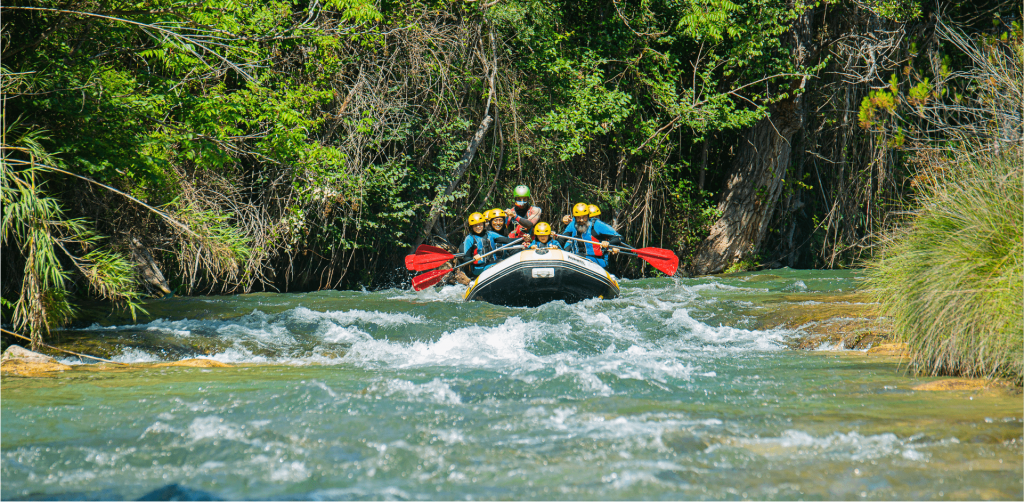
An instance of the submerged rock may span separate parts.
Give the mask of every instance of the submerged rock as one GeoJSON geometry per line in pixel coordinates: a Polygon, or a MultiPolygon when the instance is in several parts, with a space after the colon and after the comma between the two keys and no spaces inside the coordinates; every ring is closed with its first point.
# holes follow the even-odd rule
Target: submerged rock
{"type": "Polygon", "coordinates": [[[8,347],[0,357],[0,362],[17,359],[29,362],[38,362],[42,363],[51,362],[56,362],[55,359],[49,356],[29,350],[15,344],[8,347]]]}
{"type": "Polygon", "coordinates": [[[204,491],[190,488],[175,483],[170,484],[147,493],[137,500],[142,501],[219,501],[223,499],[204,491]]]}
{"type": "Polygon", "coordinates": [[[985,389],[993,386],[993,382],[985,379],[953,378],[924,383],[913,387],[913,390],[926,391],[972,390],[976,390],[985,389]]]}
{"type": "Polygon", "coordinates": [[[870,348],[866,353],[873,355],[893,356],[898,357],[905,358],[909,357],[909,346],[905,343],[901,342],[899,343],[884,343],[870,348]]]}
{"type": "Polygon", "coordinates": [[[154,364],[153,367],[199,367],[203,368],[220,367],[231,367],[233,365],[214,360],[208,359],[193,358],[177,361],[154,364]]]}
{"type": "Polygon", "coordinates": [[[71,366],[59,363],[52,357],[28,350],[18,345],[11,345],[0,356],[0,374],[11,376],[32,377],[38,377],[49,376],[51,372],[71,370],[71,366]]]}

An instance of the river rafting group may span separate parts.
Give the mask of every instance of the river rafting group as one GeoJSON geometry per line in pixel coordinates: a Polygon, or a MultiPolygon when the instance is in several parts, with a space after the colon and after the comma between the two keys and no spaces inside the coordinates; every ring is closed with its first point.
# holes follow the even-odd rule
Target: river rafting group
{"type": "Polygon", "coordinates": [[[470,214],[467,220],[468,230],[458,255],[439,247],[421,245],[405,259],[408,270],[423,272],[412,279],[412,286],[417,292],[435,285],[452,273],[455,280],[468,286],[464,298],[515,307],[532,307],[558,300],[572,303],[591,298],[611,299],[619,295],[619,286],[615,277],[606,270],[609,255],[623,255],[639,257],[666,275],[673,276],[678,268],[678,257],[669,250],[651,247],[636,249],[623,243],[621,235],[611,226],[599,219],[600,210],[597,206],[581,202],[573,205],[572,216],[566,215],[561,219],[566,228],[560,233],[554,232],[550,223],[541,221],[542,208],[532,205],[529,187],[521,185],[514,189],[514,207],[503,210],[499,208],[470,214]],[[454,260],[460,260],[455,266],[448,265],[454,260]]]}

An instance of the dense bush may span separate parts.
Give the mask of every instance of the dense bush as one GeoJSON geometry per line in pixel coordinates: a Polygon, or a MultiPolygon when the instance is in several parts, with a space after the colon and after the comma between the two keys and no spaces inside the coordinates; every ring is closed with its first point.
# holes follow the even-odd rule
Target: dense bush
{"type": "Polygon", "coordinates": [[[891,235],[871,269],[873,293],[884,314],[892,318],[897,336],[909,344],[914,369],[922,374],[1010,378],[1020,384],[1024,374],[1024,224],[1024,156],[1019,147],[987,162],[949,167],[930,183],[920,199],[920,207],[905,227],[891,235]]]}

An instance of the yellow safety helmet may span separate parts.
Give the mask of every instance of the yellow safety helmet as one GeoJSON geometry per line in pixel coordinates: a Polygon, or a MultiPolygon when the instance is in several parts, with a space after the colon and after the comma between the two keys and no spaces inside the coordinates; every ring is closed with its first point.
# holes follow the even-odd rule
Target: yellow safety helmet
{"type": "Polygon", "coordinates": [[[600,216],[601,212],[599,207],[591,204],[591,205],[587,206],[589,207],[589,216],[591,217],[595,217],[600,216]]]}
{"type": "Polygon", "coordinates": [[[551,228],[549,224],[545,222],[540,222],[535,226],[533,230],[533,234],[537,236],[550,235],[551,233],[551,228]]]}
{"type": "Polygon", "coordinates": [[[589,206],[585,203],[580,202],[573,206],[572,213],[574,217],[583,216],[590,216],[590,210],[589,206]]]}
{"type": "Polygon", "coordinates": [[[505,216],[505,212],[501,209],[497,208],[493,208],[495,209],[488,210],[484,215],[487,220],[492,220],[492,219],[505,216]]]}
{"type": "Polygon", "coordinates": [[[486,220],[483,214],[478,212],[474,212],[469,216],[468,221],[468,225],[473,226],[485,223],[486,220]]]}

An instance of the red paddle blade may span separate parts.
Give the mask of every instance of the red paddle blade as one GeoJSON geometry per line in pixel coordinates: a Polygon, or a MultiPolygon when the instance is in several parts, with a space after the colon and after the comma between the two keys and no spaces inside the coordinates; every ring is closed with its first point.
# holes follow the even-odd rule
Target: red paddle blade
{"type": "Polygon", "coordinates": [[[413,278],[412,282],[412,286],[415,291],[420,291],[436,284],[441,281],[443,277],[452,271],[452,269],[444,269],[442,270],[437,270],[424,273],[413,278]]]}
{"type": "Polygon", "coordinates": [[[415,254],[405,256],[405,263],[407,268],[414,271],[420,271],[429,270],[440,266],[454,258],[454,255],[441,248],[424,245],[420,245],[417,249],[415,254]]]}
{"type": "Polygon", "coordinates": [[[447,252],[443,255],[434,254],[426,255],[408,255],[406,258],[406,267],[411,270],[416,271],[422,271],[434,269],[444,264],[455,257],[447,252]]]}
{"type": "Polygon", "coordinates": [[[652,265],[653,267],[669,276],[674,276],[678,269],[679,259],[672,251],[666,249],[651,247],[631,250],[641,258],[652,265]]]}
{"type": "Polygon", "coordinates": [[[439,247],[422,244],[419,245],[415,251],[415,254],[430,253],[448,253],[448,251],[444,249],[439,247]]]}

